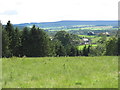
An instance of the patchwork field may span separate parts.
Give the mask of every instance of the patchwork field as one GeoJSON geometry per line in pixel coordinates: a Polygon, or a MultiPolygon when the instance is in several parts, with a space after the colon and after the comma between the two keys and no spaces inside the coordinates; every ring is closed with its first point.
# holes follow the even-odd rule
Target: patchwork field
{"type": "Polygon", "coordinates": [[[118,86],[118,57],[114,56],[102,56],[98,57],[53,57],[33,58],[15,58],[17,57],[9,58],[4,58],[2,59],[3,81],[3,88],[117,88],[118,86]]]}

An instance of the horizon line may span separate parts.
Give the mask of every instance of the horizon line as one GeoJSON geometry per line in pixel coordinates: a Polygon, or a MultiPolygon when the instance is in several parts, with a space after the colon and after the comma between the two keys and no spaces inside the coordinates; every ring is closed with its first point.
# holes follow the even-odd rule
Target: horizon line
{"type": "Polygon", "coordinates": [[[48,21],[44,22],[46,21],[40,22],[27,22],[23,23],[25,22],[21,23],[15,23],[18,24],[23,24],[36,23],[50,23],[55,22],[68,21],[120,21],[120,20],[60,20],[56,21],[48,21]]]}
{"type": "MultiPolygon", "coordinates": [[[[19,23],[12,23],[12,21],[11,20],[7,20],[9,21],[13,24],[15,25],[16,24],[24,24],[37,23],[49,23],[56,22],[69,21],[120,21],[120,20],[60,20],[56,21],[58,20],[54,21],[49,21],[37,22],[38,21],[34,22],[25,22],[21,23],[23,22],[19,23]]],[[[0,20],[1,24],[2,22],[2,20],[0,20]]],[[[5,25],[4,23],[3,25],[5,25]]]]}

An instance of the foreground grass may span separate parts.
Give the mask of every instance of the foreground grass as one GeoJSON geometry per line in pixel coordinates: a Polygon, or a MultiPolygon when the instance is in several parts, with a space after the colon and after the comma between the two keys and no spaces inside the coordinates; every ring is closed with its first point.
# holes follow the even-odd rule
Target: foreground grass
{"type": "Polygon", "coordinates": [[[2,66],[3,72],[3,87],[6,88],[117,88],[118,86],[118,61],[117,57],[113,56],[102,56],[100,57],[54,57],[34,58],[12,58],[6,59],[8,58],[3,58],[3,68],[2,66]]]}

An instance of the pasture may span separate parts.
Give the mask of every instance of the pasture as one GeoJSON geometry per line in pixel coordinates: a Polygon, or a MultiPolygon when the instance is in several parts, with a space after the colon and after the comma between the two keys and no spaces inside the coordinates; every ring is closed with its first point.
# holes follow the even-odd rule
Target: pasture
{"type": "Polygon", "coordinates": [[[77,35],[80,37],[92,38],[96,37],[95,36],[91,35],[77,35]]]}
{"type": "Polygon", "coordinates": [[[3,88],[117,88],[118,86],[118,57],[116,56],[101,56],[99,57],[44,57],[26,58],[28,57],[18,58],[15,57],[11,58],[3,58],[2,61],[3,81],[2,86],[3,84],[3,88]]]}
{"type": "MultiPolygon", "coordinates": [[[[79,50],[84,50],[82,49],[86,46],[84,45],[81,45],[77,46],[78,51],[79,50]]],[[[96,44],[92,44],[92,47],[96,47],[98,45],[96,44]]],[[[89,45],[86,45],[87,48],[89,45]]]]}

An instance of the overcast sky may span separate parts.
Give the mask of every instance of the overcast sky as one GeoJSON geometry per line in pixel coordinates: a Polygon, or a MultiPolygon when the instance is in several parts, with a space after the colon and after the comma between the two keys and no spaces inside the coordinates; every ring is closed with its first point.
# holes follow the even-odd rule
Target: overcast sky
{"type": "Polygon", "coordinates": [[[9,19],[13,24],[17,23],[21,23],[38,22],[48,22],[64,20],[117,20],[118,18],[118,1],[120,0],[0,0],[0,21],[1,19],[2,23],[6,23],[9,19]]]}

